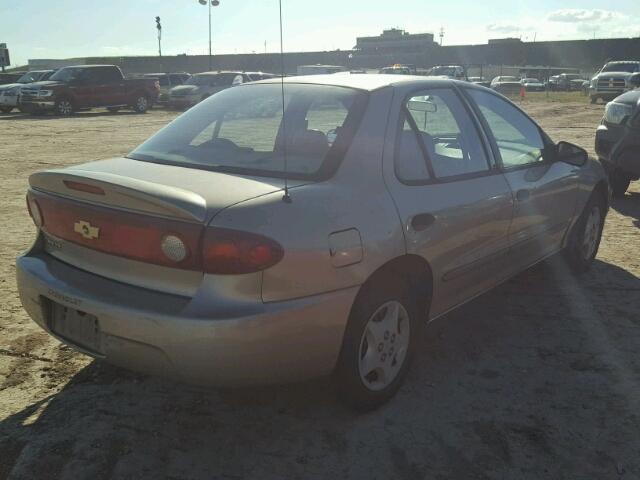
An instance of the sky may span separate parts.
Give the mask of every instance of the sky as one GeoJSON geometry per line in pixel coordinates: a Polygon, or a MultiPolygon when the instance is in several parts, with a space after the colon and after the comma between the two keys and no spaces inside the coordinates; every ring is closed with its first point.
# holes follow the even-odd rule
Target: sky
{"type": "MultiPolygon", "coordinates": [[[[640,37],[640,0],[619,0],[611,3],[592,0],[457,0],[433,2],[428,0],[325,0],[313,2],[306,0],[283,0],[284,51],[306,51],[350,49],[355,45],[357,36],[376,35],[386,28],[401,28],[413,33],[444,31],[443,44],[487,43],[488,38],[519,37],[526,41],[624,37],[640,37]]],[[[28,59],[98,56],[157,55],[156,16],[160,16],[163,28],[162,48],[165,55],[185,54],[206,54],[208,50],[208,16],[206,7],[192,0],[0,0],[0,43],[8,43],[13,65],[25,65],[28,59]]],[[[212,9],[213,53],[260,53],[267,52],[279,51],[278,0],[220,0],[220,5],[212,9]]]]}

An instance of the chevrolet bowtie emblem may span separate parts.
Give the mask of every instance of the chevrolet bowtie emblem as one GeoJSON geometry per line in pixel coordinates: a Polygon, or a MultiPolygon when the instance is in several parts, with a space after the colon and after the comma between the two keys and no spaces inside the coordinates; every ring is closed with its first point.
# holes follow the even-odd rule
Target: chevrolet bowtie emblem
{"type": "Polygon", "coordinates": [[[92,226],[89,222],[85,221],[79,221],[74,224],[74,231],[79,234],[84,238],[90,240],[99,238],[99,228],[92,226]]]}

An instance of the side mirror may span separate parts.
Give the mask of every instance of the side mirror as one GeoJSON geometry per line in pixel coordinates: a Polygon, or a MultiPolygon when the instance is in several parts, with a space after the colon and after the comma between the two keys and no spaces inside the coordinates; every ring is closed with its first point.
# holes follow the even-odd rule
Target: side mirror
{"type": "Polygon", "coordinates": [[[562,141],[556,145],[556,160],[567,163],[571,165],[582,166],[586,164],[588,160],[588,154],[586,150],[576,145],[562,141]]]}

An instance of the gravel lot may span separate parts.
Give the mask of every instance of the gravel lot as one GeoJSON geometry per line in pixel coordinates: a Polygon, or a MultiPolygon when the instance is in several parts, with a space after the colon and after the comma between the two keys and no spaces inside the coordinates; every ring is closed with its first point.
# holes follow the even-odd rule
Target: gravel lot
{"type": "MultiPolygon", "coordinates": [[[[590,273],[576,279],[569,275],[560,261],[550,261],[525,273],[426,328],[422,348],[404,387],[392,402],[374,413],[358,416],[337,404],[328,379],[298,385],[240,390],[204,390],[134,374],[91,360],[64,347],[37,328],[22,311],[16,291],[14,257],[30,244],[35,232],[26,211],[24,197],[28,174],[38,170],[124,154],[174,117],[172,112],[154,111],[146,115],[95,111],[64,119],[0,114],[0,160],[4,200],[1,204],[0,279],[4,298],[0,307],[0,479],[106,479],[110,478],[225,479],[365,478],[376,479],[543,479],[640,479],[640,264],[640,189],[637,182],[624,199],[616,200],[608,218],[598,260],[590,273]]],[[[604,108],[583,103],[530,102],[523,105],[556,140],[565,139],[593,149],[594,131],[604,108]]]]}

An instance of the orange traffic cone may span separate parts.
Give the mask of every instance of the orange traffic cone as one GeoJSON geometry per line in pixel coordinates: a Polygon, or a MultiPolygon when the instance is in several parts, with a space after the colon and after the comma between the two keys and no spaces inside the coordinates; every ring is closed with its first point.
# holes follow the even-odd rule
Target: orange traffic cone
{"type": "Polygon", "coordinates": [[[520,91],[520,99],[522,100],[524,99],[526,95],[526,91],[524,86],[521,86],[520,91]]]}

